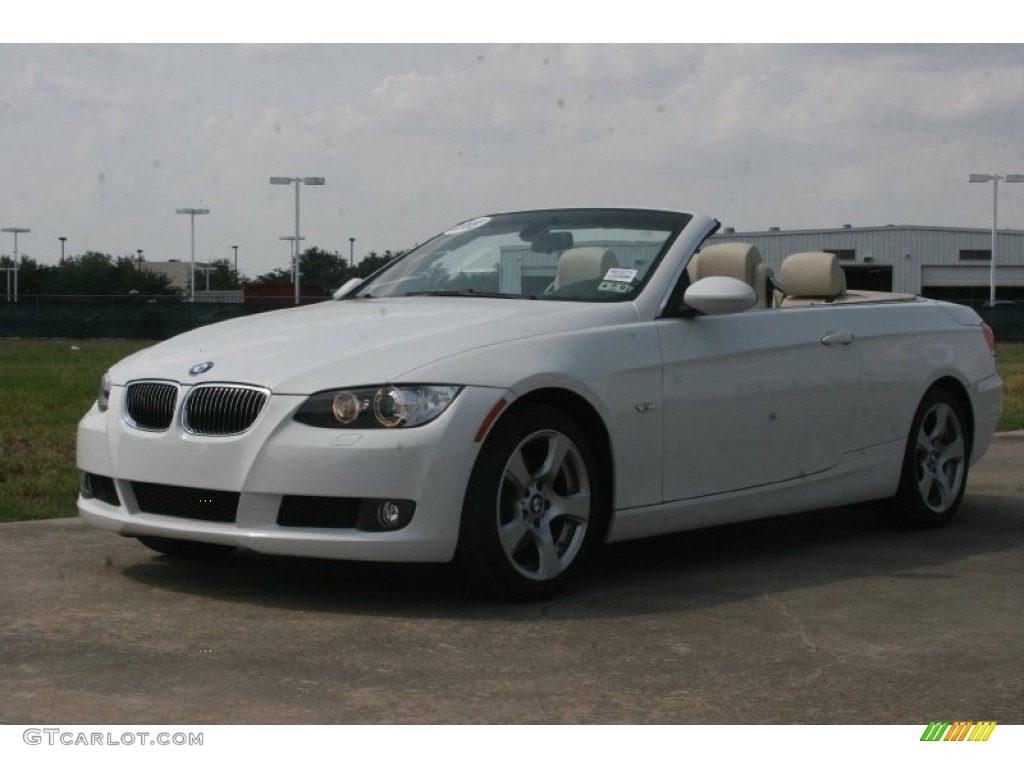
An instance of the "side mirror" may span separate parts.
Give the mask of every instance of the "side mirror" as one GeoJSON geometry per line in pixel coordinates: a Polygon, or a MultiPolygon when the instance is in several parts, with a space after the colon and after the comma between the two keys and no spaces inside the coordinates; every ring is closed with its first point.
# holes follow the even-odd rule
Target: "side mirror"
{"type": "Polygon", "coordinates": [[[334,292],[332,295],[334,299],[339,299],[345,296],[357,286],[362,283],[364,279],[356,277],[350,279],[334,292]]]}
{"type": "Polygon", "coordinates": [[[697,281],[685,291],[684,300],[685,305],[701,314],[710,315],[719,315],[743,312],[753,307],[757,301],[756,293],[753,288],[744,282],[734,278],[722,276],[710,276],[697,281]]]}

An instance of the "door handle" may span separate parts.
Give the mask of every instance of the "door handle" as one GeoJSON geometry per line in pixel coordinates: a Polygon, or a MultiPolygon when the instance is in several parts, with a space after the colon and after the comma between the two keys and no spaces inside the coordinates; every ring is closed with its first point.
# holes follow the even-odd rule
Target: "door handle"
{"type": "Polygon", "coordinates": [[[854,339],[854,334],[847,332],[830,332],[821,338],[821,342],[828,346],[843,346],[850,345],[854,339]]]}

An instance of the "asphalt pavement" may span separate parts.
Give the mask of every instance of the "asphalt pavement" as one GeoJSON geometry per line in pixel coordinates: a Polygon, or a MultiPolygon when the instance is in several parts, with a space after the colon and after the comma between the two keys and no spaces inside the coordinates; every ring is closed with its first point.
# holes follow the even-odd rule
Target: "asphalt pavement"
{"type": "Polygon", "coordinates": [[[241,552],[217,563],[179,563],[126,539],[90,528],[77,518],[0,525],[0,723],[191,724],[240,723],[671,723],[675,724],[828,723],[926,724],[935,719],[1024,723],[1024,434],[999,435],[987,457],[974,468],[959,517],[942,530],[917,532],[890,530],[864,509],[835,509],[609,546],[582,580],[556,600],[526,605],[491,604],[462,595],[445,567],[372,565],[276,558],[241,552]]]}

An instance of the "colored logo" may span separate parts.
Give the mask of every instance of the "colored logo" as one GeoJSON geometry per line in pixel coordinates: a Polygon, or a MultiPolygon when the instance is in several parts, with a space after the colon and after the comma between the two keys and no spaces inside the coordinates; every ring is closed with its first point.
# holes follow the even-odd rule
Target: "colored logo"
{"type": "Polygon", "coordinates": [[[927,726],[920,740],[925,741],[987,741],[997,724],[996,721],[956,721],[951,723],[947,721],[932,721],[927,726]]]}
{"type": "Polygon", "coordinates": [[[202,374],[210,370],[215,364],[211,361],[205,361],[192,366],[189,371],[189,375],[197,375],[202,374]]]}

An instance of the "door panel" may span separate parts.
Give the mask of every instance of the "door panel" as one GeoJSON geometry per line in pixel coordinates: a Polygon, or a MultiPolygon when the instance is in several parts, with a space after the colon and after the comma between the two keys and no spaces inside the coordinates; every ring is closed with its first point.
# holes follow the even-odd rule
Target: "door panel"
{"type": "Polygon", "coordinates": [[[664,418],[663,493],[665,502],[754,487],[822,472],[837,464],[844,452],[857,406],[861,365],[855,333],[826,307],[756,310],[729,315],[657,320],[663,357],[664,418]]]}

